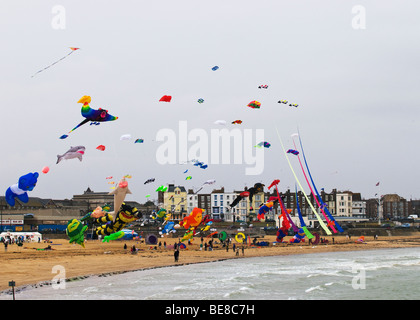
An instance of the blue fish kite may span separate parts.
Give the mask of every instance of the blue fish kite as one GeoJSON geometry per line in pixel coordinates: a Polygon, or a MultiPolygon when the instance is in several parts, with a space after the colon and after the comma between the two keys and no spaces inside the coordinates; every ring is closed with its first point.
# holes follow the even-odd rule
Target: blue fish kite
{"type": "Polygon", "coordinates": [[[219,67],[217,66],[215,66],[211,68],[213,69],[211,70],[215,71],[219,69],[219,67]]]}

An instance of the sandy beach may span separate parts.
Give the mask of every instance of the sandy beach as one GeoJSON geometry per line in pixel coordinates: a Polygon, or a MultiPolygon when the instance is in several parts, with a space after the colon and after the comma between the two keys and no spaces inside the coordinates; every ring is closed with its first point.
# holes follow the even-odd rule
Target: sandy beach
{"type": "MultiPolygon", "coordinates": [[[[324,252],[367,250],[386,248],[420,247],[420,235],[380,237],[376,240],[371,237],[365,237],[365,243],[357,243],[357,236],[350,239],[343,235],[334,236],[334,244],[331,236],[327,236],[328,243],[321,243],[315,246],[305,242],[297,244],[285,243],[279,243],[273,244],[276,236],[266,236],[258,241],[268,241],[270,246],[244,246],[244,254],[241,249],[238,256],[232,249],[232,245],[226,250],[220,243],[216,243],[213,251],[200,250],[200,238],[195,238],[187,248],[180,250],[179,262],[175,262],[172,245],[177,242],[178,238],[161,238],[162,248],[154,250],[152,246],[134,240],[126,241],[112,241],[108,243],[104,243],[97,240],[86,241],[85,249],[79,245],[69,244],[67,240],[52,240],[52,243],[26,243],[20,247],[15,244],[8,247],[6,252],[2,246],[0,250],[0,291],[8,290],[9,281],[15,281],[17,289],[27,286],[34,286],[47,284],[58,274],[53,271],[54,266],[62,266],[61,270],[65,270],[65,274],[60,274],[69,281],[95,275],[104,275],[146,269],[177,265],[208,262],[229,259],[238,259],[259,256],[305,254],[324,252]],[[130,249],[134,244],[137,249],[137,254],[131,254],[130,249]],[[163,241],[167,241],[168,249],[163,247],[163,241]],[[51,245],[51,250],[43,250],[47,245],[51,245]],[[124,250],[124,244],[128,246],[124,250]]],[[[243,246],[233,241],[237,247],[243,246]]],[[[288,237],[284,239],[287,241],[292,237],[288,237]]]]}

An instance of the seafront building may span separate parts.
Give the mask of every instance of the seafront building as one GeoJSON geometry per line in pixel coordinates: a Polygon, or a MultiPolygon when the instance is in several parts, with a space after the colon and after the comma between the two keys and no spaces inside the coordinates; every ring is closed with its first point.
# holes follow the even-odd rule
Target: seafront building
{"type": "MultiPolygon", "coordinates": [[[[246,222],[255,221],[260,207],[270,199],[277,196],[276,191],[266,189],[262,192],[255,194],[251,203],[249,197],[245,197],[234,207],[230,206],[239,194],[248,189],[228,191],[223,187],[215,189],[208,193],[196,193],[192,190],[186,190],[184,186],[170,184],[165,192],[158,192],[158,202],[149,201],[143,204],[133,201],[126,201],[126,203],[137,208],[148,217],[153,211],[163,207],[170,213],[173,220],[181,220],[190,213],[196,207],[204,209],[204,213],[209,215],[217,221],[238,222],[246,222]]],[[[4,196],[0,198],[0,231],[6,230],[17,231],[51,231],[64,232],[68,221],[72,219],[79,219],[99,206],[110,205],[112,210],[113,196],[105,192],[94,192],[89,188],[81,194],[75,195],[70,199],[44,199],[32,196],[26,204],[17,200],[15,207],[10,207],[6,202],[4,196]]],[[[338,221],[350,222],[359,221],[387,221],[406,218],[412,214],[420,216],[420,200],[407,200],[396,194],[390,194],[384,195],[379,198],[363,199],[360,193],[334,190],[328,193],[322,190],[320,194],[322,202],[326,204],[329,211],[338,221]]],[[[307,226],[317,226],[317,220],[312,208],[316,208],[318,215],[320,211],[316,198],[311,194],[304,194],[300,191],[296,192],[288,189],[284,191],[279,190],[281,199],[287,209],[291,209],[290,215],[295,223],[299,224],[299,217],[297,211],[297,202],[307,226]]],[[[267,222],[274,221],[281,212],[279,205],[275,205],[264,217],[267,222]]]]}

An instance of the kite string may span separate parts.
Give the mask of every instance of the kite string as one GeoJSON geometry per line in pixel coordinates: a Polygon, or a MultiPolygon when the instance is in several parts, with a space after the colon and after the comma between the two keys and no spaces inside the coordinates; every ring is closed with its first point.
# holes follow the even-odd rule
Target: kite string
{"type": "Polygon", "coordinates": [[[68,56],[74,52],[74,50],[72,50],[72,51],[63,57],[56,61],[44,68],[38,71],[33,75],[30,77],[34,77],[37,74],[51,67],[67,57],[68,56]]]}
{"type": "Polygon", "coordinates": [[[331,232],[322,220],[316,211],[311,202],[304,191],[304,190],[297,177],[289,160],[285,149],[279,134],[277,128],[276,129],[277,135],[279,139],[284,153],[290,168],[295,178],[295,179],[299,186],[307,201],[316,217],[324,231],[328,234],[326,235],[330,235],[332,234],[331,232]]]}

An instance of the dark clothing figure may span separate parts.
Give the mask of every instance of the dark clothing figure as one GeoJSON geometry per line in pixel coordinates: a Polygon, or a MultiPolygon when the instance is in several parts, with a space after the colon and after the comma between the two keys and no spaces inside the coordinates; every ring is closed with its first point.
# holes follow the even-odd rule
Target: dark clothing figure
{"type": "Polygon", "coordinates": [[[179,250],[175,250],[174,253],[174,258],[175,262],[178,262],[179,258],[179,250]]]}

